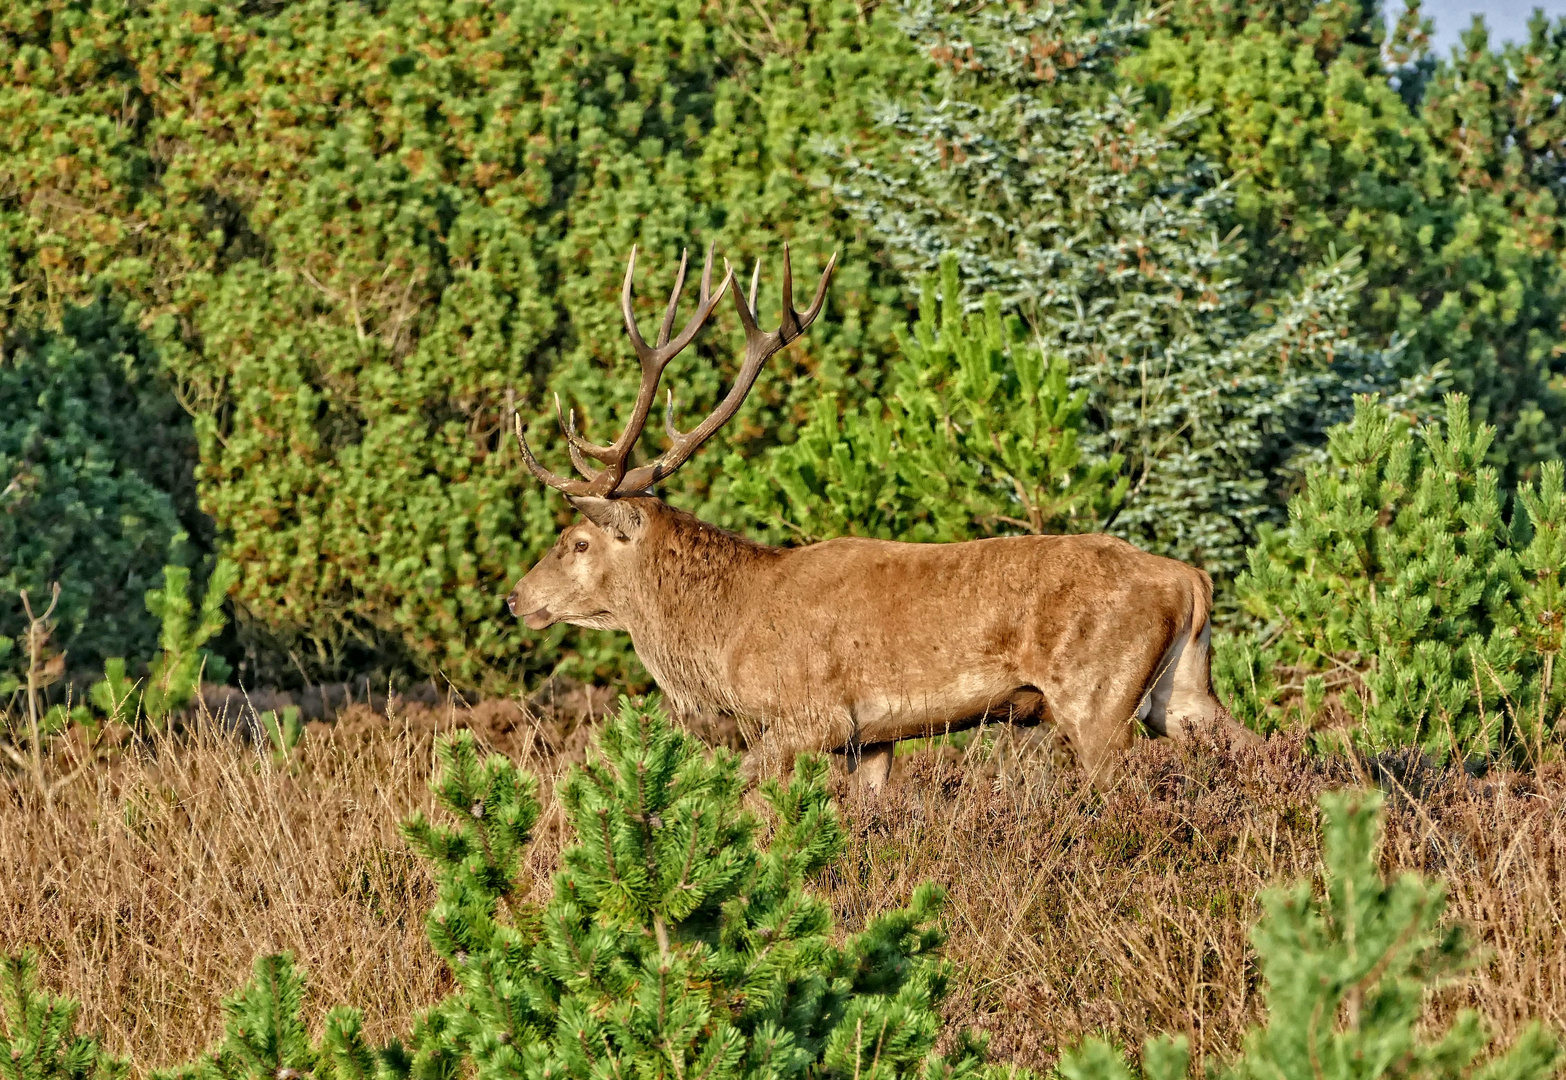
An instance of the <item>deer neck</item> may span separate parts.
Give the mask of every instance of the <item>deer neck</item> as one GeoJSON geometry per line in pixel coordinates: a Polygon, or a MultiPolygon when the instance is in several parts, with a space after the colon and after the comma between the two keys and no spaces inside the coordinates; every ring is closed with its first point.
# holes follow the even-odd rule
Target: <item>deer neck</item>
{"type": "Polygon", "coordinates": [[[628,606],[630,617],[625,620],[639,659],[679,710],[733,710],[723,673],[724,658],[733,641],[748,596],[781,552],[700,521],[675,510],[649,535],[644,570],[628,606]]]}

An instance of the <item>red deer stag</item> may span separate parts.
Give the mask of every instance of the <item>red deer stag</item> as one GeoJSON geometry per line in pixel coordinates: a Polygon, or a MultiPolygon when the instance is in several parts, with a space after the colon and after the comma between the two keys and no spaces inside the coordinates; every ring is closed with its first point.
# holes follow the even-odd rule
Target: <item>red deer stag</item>
{"type": "Polygon", "coordinates": [[[800,751],[844,752],[859,781],[877,789],[889,778],[895,741],[959,729],[991,717],[1053,722],[1094,782],[1107,780],[1138,719],[1157,734],[1183,738],[1201,730],[1226,730],[1231,738],[1256,738],[1226,716],[1211,689],[1209,667],[1211,583],[1204,572],[1105,535],[1018,536],[945,544],[917,544],[847,537],[796,548],[767,547],[705,523],[651,495],[651,486],[671,474],[738,411],[765,361],[801,336],[821,312],[836,258],[828,262],[807,312],[794,311],[789,256],[785,245],[781,324],[770,334],[757,327],[755,271],[747,303],[728,268],[714,292],[709,248],[695,313],[671,339],[687,264],[683,257],[654,347],[642,339],[632,310],[633,247],[621,294],[625,326],[641,367],[641,386],[625,429],[611,445],[593,445],[578,434],[573,413],[559,417],[579,479],[560,477],[538,463],[515,420],[523,461],[536,478],[565,494],[585,519],[565,528],[552,549],[514,587],[507,606],[535,631],[557,623],[629,632],[638,656],[679,714],[704,709],[731,715],[761,737],[755,749],[787,768],[800,751]],[[665,407],[669,449],[637,468],[629,465],[668,363],[692,342],[731,286],[747,346],[734,384],[712,413],[688,433],[674,428],[672,392],[665,407]]]}

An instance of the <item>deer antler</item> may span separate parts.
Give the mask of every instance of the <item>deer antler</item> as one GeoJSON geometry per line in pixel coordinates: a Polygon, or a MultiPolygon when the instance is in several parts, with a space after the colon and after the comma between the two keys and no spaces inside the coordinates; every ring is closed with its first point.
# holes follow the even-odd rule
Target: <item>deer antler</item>
{"type": "Polygon", "coordinates": [[[563,414],[557,397],[556,406],[574,464],[586,479],[562,478],[539,464],[526,443],[519,414],[514,421],[525,464],[537,479],[569,495],[609,497],[643,492],[678,468],[737,411],[751,389],[765,361],[802,335],[821,312],[836,258],[834,253],[824,270],[809,308],[803,315],[793,309],[793,290],[789,248],[784,244],[783,310],[777,331],[761,332],[756,321],[755,303],[760,271],[759,259],[753,273],[748,303],[736,287],[733,297],[746,335],[746,354],[732,388],[712,413],[690,432],[679,432],[673,422],[673,391],[668,393],[664,426],[672,444],[652,462],[627,470],[628,459],[641,435],[655,399],[661,374],[669,362],[694,340],[734,277],[733,269],[725,259],[725,274],[715,294],[710,291],[713,250],[708,249],[696,311],[676,339],[669,340],[688,263],[684,253],[655,346],[648,347],[637,328],[632,305],[632,279],[636,252],[633,246],[622,291],[622,306],[626,327],[641,365],[641,384],[628,424],[616,441],[606,447],[591,443],[577,435],[573,412],[563,414]],[[605,464],[601,470],[593,470],[588,457],[605,464]]]}
{"type": "Polygon", "coordinates": [[[731,280],[727,273],[714,294],[711,289],[713,248],[709,246],[704,266],[696,311],[676,338],[669,340],[688,266],[688,252],[684,252],[655,347],[648,347],[640,333],[634,317],[632,286],[637,251],[633,245],[622,289],[622,307],[626,326],[641,366],[641,386],[628,424],[614,443],[604,447],[587,441],[577,434],[573,411],[563,415],[557,397],[556,406],[574,465],[585,479],[579,480],[558,476],[538,463],[523,435],[520,414],[514,420],[525,464],[537,479],[569,495],[608,496],[623,490],[629,459],[655,401],[658,383],[667,364],[693,341],[717,305],[731,280]],[[597,471],[587,462],[588,457],[603,463],[605,467],[597,471]]]}

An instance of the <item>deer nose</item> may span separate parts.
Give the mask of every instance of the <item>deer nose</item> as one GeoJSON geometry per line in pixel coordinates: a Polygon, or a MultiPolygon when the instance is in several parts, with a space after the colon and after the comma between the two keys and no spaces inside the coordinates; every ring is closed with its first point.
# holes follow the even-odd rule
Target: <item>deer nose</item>
{"type": "Polygon", "coordinates": [[[517,590],[514,588],[507,597],[506,602],[506,606],[513,616],[518,616],[517,601],[517,590]]]}

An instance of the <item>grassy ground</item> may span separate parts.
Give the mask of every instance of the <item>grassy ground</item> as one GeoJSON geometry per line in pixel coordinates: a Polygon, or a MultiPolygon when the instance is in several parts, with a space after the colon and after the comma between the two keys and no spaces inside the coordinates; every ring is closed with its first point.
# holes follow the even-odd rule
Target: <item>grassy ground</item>
{"type": "MultiPolygon", "coordinates": [[[[432,732],[461,722],[547,778],[581,754],[586,728],[533,722],[509,706],[484,710],[395,709],[390,720],[361,710],[331,727],[314,724],[292,765],[280,768],[228,739],[197,732],[173,743],[149,746],[76,782],[47,814],[19,787],[0,780],[0,951],[37,947],[48,984],[85,1002],[83,1021],[144,1069],[189,1058],[219,1033],[221,997],[239,985],[258,952],[291,949],[310,970],[314,1019],[339,1002],[361,1007],[373,1040],[400,1035],[412,1013],[445,993],[448,979],[424,942],[422,917],[432,901],[432,881],[398,838],[396,824],[415,809],[426,808],[432,732]]],[[[1319,855],[1313,807],[1319,790],[1357,780],[1312,763],[1295,744],[1276,738],[1260,756],[1238,762],[1214,753],[1181,755],[1164,742],[1140,745],[1119,788],[1102,796],[1052,768],[1035,740],[1003,733],[959,748],[928,746],[899,759],[897,784],[875,803],[841,792],[851,838],[845,858],[820,882],[847,926],[906,899],[917,882],[934,879],[951,889],[949,955],[958,966],[950,1018],[991,1033],[994,1058],[1046,1067],[1061,1046],[1094,1032],[1135,1047],[1152,1031],[1187,1030],[1199,1054],[1226,1053],[1262,1010],[1247,936],[1259,888],[1315,871],[1319,855]]],[[[1389,869],[1442,875],[1450,881],[1450,915],[1469,923],[1488,950],[1473,979],[1436,995],[1435,1014],[1473,1005],[1504,1035],[1532,1016],[1566,1028],[1566,772],[1551,766],[1531,776],[1429,777],[1428,789],[1393,801],[1383,859],[1389,869]]],[[[548,813],[532,857],[535,882],[545,883],[563,840],[558,814],[548,813]]]]}

